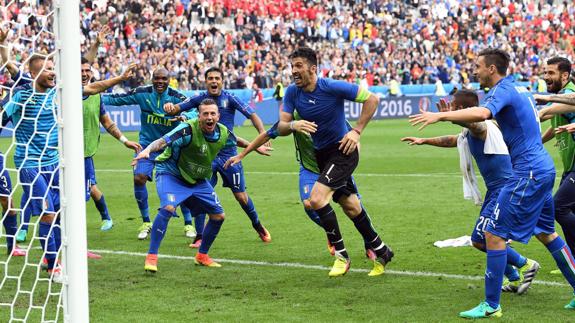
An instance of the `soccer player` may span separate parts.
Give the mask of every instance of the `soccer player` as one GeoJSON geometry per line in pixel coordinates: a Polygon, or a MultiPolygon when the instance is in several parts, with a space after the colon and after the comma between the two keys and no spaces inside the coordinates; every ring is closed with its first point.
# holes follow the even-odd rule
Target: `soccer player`
{"type": "MultiPolygon", "coordinates": [[[[405,137],[400,140],[413,145],[430,145],[438,147],[457,147],[459,137],[464,136],[468,143],[471,154],[475,160],[487,188],[482,206],[471,236],[473,246],[480,251],[486,252],[485,239],[485,228],[492,219],[493,211],[495,207],[499,193],[505,183],[512,174],[512,166],[510,156],[506,154],[485,153],[485,144],[488,134],[488,122],[493,124],[492,131],[500,131],[492,120],[481,122],[458,123],[466,129],[461,135],[452,135],[430,138],[405,137]]],[[[503,285],[503,291],[516,293],[520,295],[527,291],[540,267],[538,263],[521,255],[511,247],[507,246],[507,264],[505,268],[505,275],[507,279],[503,285]]],[[[459,90],[454,95],[453,101],[449,104],[442,99],[438,105],[440,111],[453,111],[478,106],[479,100],[476,92],[469,90],[459,90]]]]}
{"type": "MultiPolygon", "coordinates": [[[[176,208],[181,204],[186,204],[195,214],[202,213],[208,213],[209,220],[203,232],[203,238],[198,252],[195,257],[195,264],[211,267],[222,267],[208,256],[208,252],[222,225],[225,217],[224,211],[214,190],[208,181],[212,174],[212,163],[219,151],[232,145],[236,146],[236,137],[222,124],[218,123],[220,116],[216,102],[211,99],[204,99],[199,106],[199,117],[182,123],[176,128],[161,138],[154,141],[135,158],[134,162],[144,159],[149,159],[154,152],[163,151],[157,158],[156,184],[161,206],[153,224],[149,251],[145,261],[145,270],[151,272],[157,272],[157,256],[159,247],[167,229],[169,220],[174,214],[176,208]]],[[[237,145],[244,147],[249,143],[238,137],[237,145]]]]}
{"type": "Polygon", "coordinates": [[[24,192],[22,198],[34,216],[40,216],[39,227],[39,234],[44,256],[47,261],[47,268],[53,281],[62,282],[60,269],[55,266],[56,257],[61,244],[59,218],[56,213],[59,208],[59,175],[58,164],[59,160],[58,145],[58,129],[56,121],[57,112],[54,65],[53,61],[42,56],[34,55],[28,59],[28,68],[34,81],[16,89],[11,98],[7,97],[3,103],[4,111],[3,117],[10,118],[14,125],[16,144],[14,162],[18,171],[19,180],[22,184],[24,192]]]}
{"type": "MultiPolygon", "coordinates": [[[[221,123],[227,127],[230,131],[233,131],[235,112],[238,111],[251,120],[252,123],[259,133],[265,132],[263,124],[261,120],[253,110],[253,109],[229,92],[222,89],[223,85],[223,72],[217,67],[212,67],[205,71],[206,86],[207,91],[201,93],[197,96],[190,98],[179,104],[168,104],[164,106],[164,110],[169,114],[174,115],[198,107],[201,102],[207,98],[211,98],[217,103],[221,117],[221,123]]],[[[271,242],[271,236],[268,230],[262,225],[257,212],[251,199],[247,194],[243,167],[241,163],[224,170],[223,164],[230,158],[238,153],[235,147],[229,147],[221,150],[214,162],[213,167],[213,175],[211,181],[212,186],[216,187],[217,181],[217,172],[222,178],[223,186],[230,188],[235,198],[250,219],[254,228],[263,242],[271,242]]]]}
{"type": "MultiPolygon", "coordinates": [[[[137,154],[142,148],[139,144],[128,140],[107,113],[102,102],[100,93],[91,95],[84,95],[83,100],[84,144],[84,154],[86,189],[86,201],[92,198],[96,207],[100,213],[102,221],[101,230],[108,231],[112,229],[113,225],[113,221],[109,214],[106,202],[103,194],[97,186],[96,176],[93,157],[97,152],[100,140],[100,123],[105,128],[108,133],[118,140],[128,148],[134,150],[137,154]]],[[[101,88],[96,91],[101,92],[132,77],[136,64],[131,64],[121,76],[102,81],[91,85],[101,84],[101,88]]],[[[82,58],[81,64],[82,82],[82,87],[87,87],[91,82],[93,76],[90,63],[86,58],[82,58]]]]}
{"type": "MultiPolygon", "coordinates": [[[[131,105],[138,105],[141,111],[141,130],[139,136],[139,142],[141,146],[145,148],[152,142],[160,138],[175,128],[178,123],[165,116],[163,108],[164,104],[169,103],[179,103],[187,99],[184,95],[168,86],[169,78],[169,73],[165,68],[161,67],[154,70],[152,77],[152,85],[144,86],[133,89],[127,93],[122,94],[102,95],[101,100],[104,105],[120,106],[131,105]]],[[[155,152],[147,159],[139,159],[134,169],[134,193],[143,222],[142,226],[139,228],[138,239],[142,240],[147,238],[152,226],[149,216],[147,181],[152,181],[154,165],[153,159],[161,152],[155,152]]],[[[191,215],[188,209],[183,205],[182,210],[185,220],[185,232],[194,230],[191,224],[191,215]]]]}
{"type": "MultiPolygon", "coordinates": [[[[426,126],[440,121],[463,122],[477,122],[492,118],[497,120],[510,154],[512,165],[512,174],[500,191],[493,213],[493,217],[485,229],[487,249],[487,267],[485,277],[485,300],[473,309],[460,313],[461,317],[470,318],[501,317],[502,313],[500,302],[501,287],[508,256],[506,242],[509,239],[526,244],[533,234],[542,242],[550,252],[564,276],[575,291],[575,262],[569,248],[554,230],[554,211],[552,191],[555,177],[555,171],[552,159],[544,148],[541,139],[540,126],[534,98],[526,88],[515,84],[513,76],[506,76],[510,59],[507,53],[499,49],[485,49],[478,54],[475,72],[481,87],[490,89],[481,106],[449,112],[425,112],[409,117],[412,125],[421,124],[420,129],[426,126]]],[[[575,309],[575,296],[566,308],[575,309]]]]}
{"type": "MultiPolygon", "coordinates": [[[[544,143],[554,138],[558,141],[556,145],[559,151],[563,165],[563,173],[561,179],[560,185],[554,196],[555,214],[556,221],[561,225],[565,238],[567,244],[571,250],[575,250],[575,206],[575,141],[573,135],[567,132],[563,131],[556,134],[555,129],[568,125],[575,122],[575,112],[570,112],[553,114],[553,109],[557,108],[558,104],[554,104],[540,111],[540,115],[541,121],[551,119],[551,125],[543,135],[542,140],[544,143]]],[[[561,57],[553,57],[546,62],[544,77],[547,87],[547,91],[554,94],[575,93],[575,84],[570,80],[571,68],[571,63],[568,59],[561,57]]],[[[558,275],[560,270],[555,270],[551,272],[558,275]]]]}
{"type": "MultiPolygon", "coordinates": [[[[316,159],[311,136],[307,134],[297,132],[293,132],[296,152],[296,159],[300,162],[299,185],[300,199],[309,218],[322,229],[321,221],[318,215],[311,207],[310,200],[310,196],[313,186],[320,176],[319,169],[316,159]]],[[[279,122],[265,132],[259,135],[241,152],[237,155],[232,157],[223,165],[225,169],[240,162],[251,152],[263,145],[270,140],[278,137],[277,127],[279,122]]],[[[374,253],[369,242],[364,240],[366,252],[366,257],[374,262],[374,271],[367,275],[374,276],[382,274],[374,253]]],[[[331,255],[335,255],[335,247],[329,243],[329,236],[328,235],[328,248],[331,255]]],[[[296,120],[301,120],[296,112],[294,116],[296,120]]],[[[357,192],[357,187],[354,180],[353,183],[357,192]]],[[[344,209],[344,212],[350,211],[352,209],[344,209]]],[[[348,129],[352,128],[348,122],[348,129]]],[[[360,193],[356,194],[360,199],[360,193]]]]}
{"type": "Polygon", "coordinates": [[[393,257],[393,251],[385,245],[373,227],[370,220],[357,195],[357,191],[352,178],[352,174],[359,161],[358,145],[361,133],[368,123],[376,109],[379,100],[376,96],[354,84],[317,77],[317,55],[313,49],[306,47],[300,47],[290,54],[294,83],[286,89],[283,109],[277,129],[280,136],[284,136],[296,131],[311,135],[320,174],[311,191],[310,206],[319,216],[321,223],[329,238],[330,243],[334,246],[336,259],[328,276],[332,277],[343,276],[349,271],[350,260],[344,244],[335,214],[329,202],[331,198],[339,203],[351,219],[365,241],[369,242],[377,257],[378,267],[369,274],[383,274],[385,266],[393,257]],[[363,103],[363,109],[355,128],[348,130],[344,112],[344,100],[363,103]],[[294,121],[294,115],[297,111],[303,120],[294,121]]]}

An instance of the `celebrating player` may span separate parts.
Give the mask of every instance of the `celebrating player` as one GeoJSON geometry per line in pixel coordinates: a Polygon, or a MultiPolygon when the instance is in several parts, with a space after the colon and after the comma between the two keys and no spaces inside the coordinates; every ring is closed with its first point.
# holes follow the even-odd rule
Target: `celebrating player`
{"type": "MultiPolygon", "coordinates": [[[[177,128],[152,143],[135,158],[134,162],[150,158],[151,154],[165,149],[163,153],[156,158],[157,163],[156,184],[161,205],[152,227],[150,246],[145,263],[145,271],[157,272],[157,256],[159,247],[167,229],[168,223],[178,205],[185,204],[196,214],[201,213],[208,213],[209,220],[203,232],[203,238],[198,252],[195,257],[196,264],[212,267],[222,267],[208,256],[208,252],[220,229],[225,217],[223,209],[213,188],[207,180],[212,174],[212,162],[221,150],[236,144],[236,137],[223,125],[218,123],[220,114],[216,102],[211,99],[204,99],[199,106],[199,117],[180,124],[177,128]]],[[[245,147],[250,143],[238,138],[237,145],[245,147]]]]}
{"type": "MultiPolygon", "coordinates": [[[[573,135],[566,131],[561,131],[555,134],[555,129],[559,129],[575,122],[575,112],[569,112],[554,114],[554,109],[561,107],[561,104],[553,104],[540,111],[540,117],[542,121],[551,119],[551,125],[543,135],[542,140],[544,143],[554,138],[558,141],[556,145],[559,151],[563,165],[563,173],[561,179],[560,185],[554,196],[555,214],[556,221],[561,225],[565,238],[567,244],[571,250],[575,250],[575,215],[572,210],[575,210],[575,170],[575,141],[573,135]]],[[[561,57],[555,57],[548,60],[546,63],[544,79],[547,84],[547,92],[556,94],[575,93],[575,84],[570,80],[571,68],[571,63],[568,59],[561,57]]],[[[555,270],[551,273],[559,274],[560,270],[555,270]]]]}
{"type": "MultiPolygon", "coordinates": [[[[93,158],[98,149],[100,138],[100,122],[108,133],[121,142],[128,148],[134,150],[137,154],[142,148],[139,144],[128,140],[106,112],[102,103],[100,92],[132,77],[133,72],[137,65],[133,64],[128,67],[124,73],[120,76],[92,84],[92,86],[99,84],[100,88],[92,90],[99,94],[87,95],[84,90],[83,105],[84,139],[84,155],[86,186],[86,200],[92,197],[93,201],[101,216],[102,221],[101,230],[106,231],[112,229],[113,225],[103,194],[98,187],[97,184],[93,158]]],[[[87,87],[91,82],[93,76],[90,63],[86,58],[82,58],[81,64],[82,82],[82,86],[87,87]]]]}
{"type": "MultiPolygon", "coordinates": [[[[265,132],[262,121],[252,109],[228,91],[222,90],[223,84],[223,73],[218,67],[210,67],[205,73],[207,91],[189,99],[179,104],[166,104],[163,109],[169,114],[174,115],[198,107],[201,102],[207,98],[211,98],[217,103],[221,117],[221,123],[227,127],[230,131],[233,131],[235,112],[238,111],[251,120],[252,123],[259,133],[265,132]]],[[[243,167],[241,163],[224,170],[223,164],[231,157],[237,154],[236,148],[231,146],[221,150],[214,162],[213,167],[213,174],[211,183],[214,188],[217,183],[217,172],[222,178],[223,186],[230,188],[235,198],[250,219],[254,228],[263,242],[271,242],[271,236],[268,230],[262,225],[257,212],[251,199],[247,194],[243,167]]]]}
{"type": "MultiPolygon", "coordinates": [[[[152,85],[138,87],[124,94],[102,95],[101,100],[104,105],[122,106],[129,105],[138,105],[141,111],[141,130],[139,136],[139,142],[141,146],[145,148],[153,141],[158,139],[175,128],[177,123],[164,115],[163,106],[167,103],[179,103],[187,99],[184,95],[168,86],[169,78],[168,72],[165,68],[161,67],[153,71],[152,81],[152,85]]],[[[139,229],[138,239],[142,240],[147,238],[152,226],[149,216],[147,181],[152,181],[154,165],[153,159],[161,152],[155,152],[147,159],[139,159],[134,168],[134,193],[143,222],[142,226],[139,229]]],[[[188,209],[183,205],[182,210],[186,222],[185,225],[185,230],[194,230],[191,226],[191,215],[188,209]]]]}
{"type": "Polygon", "coordinates": [[[369,242],[378,262],[378,267],[369,274],[383,274],[385,265],[393,258],[393,251],[384,244],[372,225],[370,219],[357,196],[357,190],[353,182],[352,175],[359,161],[358,145],[361,133],[377,108],[378,98],[366,90],[350,83],[317,77],[317,55],[313,49],[301,46],[290,55],[292,74],[295,84],[290,85],[285,92],[283,109],[277,129],[279,135],[284,136],[296,131],[311,135],[320,174],[311,191],[310,206],[318,215],[322,225],[335,249],[336,260],[329,274],[330,278],[345,275],[349,270],[350,260],[341,235],[335,213],[329,203],[331,198],[342,206],[364,239],[369,242]],[[345,99],[363,103],[362,112],[355,128],[347,130],[343,104],[345,99]],[[301,116],[302,120],[293,121],[295,111],[301,116]]]}
{"type": "MultiPolygon", "coordinates": [[[[430,145],[440,147],[457,147],[465,150],[467,148],[458,146],[458,141],[465,142],[478,167],[487,187],[487,191],[477,220],[471,236],[473,246],[480,251],[486,252],[485,239],[485,228],[492,219],[493,211],[495,207],[499,193],[507,180],[512,174],[512,166],[510,157],[504,144],[500,147],[488,147],[487,141],[488,136],[492,143],[502,136],[498,127],[491,119],[484,122],[476,122],[458,123],[465,128],[460,135],[454,135],[430,138],[405,137],[400,139],[412,145],[430,145]]],[[[507,246],[507,264],[505,268],[505,275],[507,279],[503,285],[503,291],[512,292],[519,294],[525,293],[528,289],[540,267],[538,263],[521,255],[511,247],[507,246]],[[518,271],[512,266],[518,267],[518,271]]],[[[477,94],[471,90],[459,90],[454,95],[454,100],[449,104],[442,99],[438,105],[440,111],[453,111],[478,106],[479,102],[477,94]]]]}
{"type": "MultiPolygon", "coordinates": [[[[441,121],[464,122],[478,122],[494,117],[501,128],[504,140],[508,147],[512,164],[512,174],[500,191],[493,213],[493,218],[486,227],[485,232],[487,247],[487,267],[485,277],[485,300],[473,309],[460,313],[461,317],[470,318],[501,317],[502,313],[500,302],[501,287],[508,256],[506,242],[509,239],[526,244],[534,234],[547,248],[555,260],[559,268],[570,284],[575,290],[575,275],[574,260],[570,250],[561,237],[556,234],[554,227],[554,212],[552,192],[555,175],[555,171],[552,159],[545,150],[541,141],[540,126],[534,99],[527,89],[516,84],[512,76],[506,76],[510,59],[507,53],[499,49],[487,49],[480,52],[477,59],[475,73],[480,82],[481,87],[490,89],[481,107],[475,107],[454,111],[434,113],[427,112],[409,117],[413,126],[421,124],[420,129],[428,125],[441,121]]],[[[566,308],[575,309],[575,296],[566,308]]]]}
{"type": "Polygon", "coordinates": [[[24,192],[22,198],[24,208],[29,207],[33,216],[40,216],[39,227],[39,237],[47,264],[48,271],[55,282],[62,282],[60,269],[55,266],[58,251],[61,245],[59,218],[56,213],[59,209],[59,178],[58,128],[56,122],[57,113],[54,64],[52,60],[40,55],[33,55],[28,61],[28,68],[34,82],[30,84],[26,84],[16,89],[10,99],[8,95],[2,104],[4,108],[3,118],[10,118],[14,126],[15,137],[17,143],[14,156],[14,162],[18,172],[19,180],[22,184],[24,192]]]}

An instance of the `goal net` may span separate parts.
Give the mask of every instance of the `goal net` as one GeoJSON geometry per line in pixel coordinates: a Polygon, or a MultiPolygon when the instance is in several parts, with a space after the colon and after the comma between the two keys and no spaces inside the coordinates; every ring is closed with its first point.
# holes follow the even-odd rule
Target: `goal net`
{"type": "Polygon", "coordinates": [[[0,36],[2,56],[0,75],[0,88],[2,92],[0,147],[0,203],[2,207],[0,233],[0,322],[88,322],[88,298],[83,160],[79,29],[79,11],[79,0],[11,0],[0,0],[0,36]]]}

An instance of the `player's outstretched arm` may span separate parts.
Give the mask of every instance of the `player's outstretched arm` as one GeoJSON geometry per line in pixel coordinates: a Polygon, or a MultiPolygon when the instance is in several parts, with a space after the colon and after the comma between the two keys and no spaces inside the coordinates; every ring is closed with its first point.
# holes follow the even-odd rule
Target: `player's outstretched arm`
{"type": "Polygon", "coordinates": [[[19,70],[16,65],[9,60],[9,46],[7,43],[8,29],[0,28],[0,56],[2,60],[1,64],[6,64],[6,68],[9,72],[12,78],[13,78],[18,74],[19,70]]]}
{"type": "Polygon", "coordinates": [[[429,138],[407,137],[402,138],[401,141],[406,142],[410,145],[430,145],[438,147],[444,147],[448,148],[457,147],[457,143],[458,135],[447,135],[449,136],[444,136],[429,138]]]}
{"type": "Polygon", "coordinates": [[[567,125],[561,126],[555,129],[555,132],[556,134],[564,132],[575,133],[575,123],[572,123],[567,125]]]}
{"type": "Polygon", "coordinates": [[[575,105],[575,93],[566,93],[564,94],[558,94],[548,95],[534,94],[533,96],[538,104],[546,104],[551,102],[554,103],[560,103],[570,105],[575,105]]]}
{"type": "Polygon", "coordinates": [[[270,147],[260,147],[263,145],[268,141],[269,141],[270,137],[267,132],[259,134],[252,142],[247,141],[241,137],[237,137],[237,141],[238,147],[246,148],[238,154],[230,158],[226,161],[224,165],[224,169],[237,164],[246,156],[250,153],[255,150],[259,153],[263,155],[270,156],[269,151],[274,150],[270,147]]]}
{"type": "Polygon", "coordinates": [[[167,141],[163,138],[161,138],[156,140],[146,147],[146,149],[142,150],[133,160],[131,164],[132,166],[136,165],[138,160],[142,159],[146,159],[149,158],[150,154],[154,152],[159,151],[163,149],[167,146],[167,141]]]}
{"type": "Polygon", "coordinates": [[[108,114],[105,114],[100,117],[100,122],[107,132],[123,144],[128,148],[134,150],[137,154],[142,150],[142,146],[139,143],[128,140],[117,126],[112,120],[108,114]]]}
{"type": "Polygon", "coordinates": [[[100,31],[99,32],[96,39],[88,51],[84,56],[90,63],[94,62],[97,55],[98,49],[101,44],[105,43],[106,39],[107,36],[111,34],[111,30],[108,25],[104,25],[100,31]]]}
{"type": "Polygon", "coordinates": [[[549,141],[550,140],[555,137],[555,132],[553,127],[549,127],[542,135],[542,142],[545,143],[549,141]]]}
{"type": "Polygon", "coordinates": [[[105,80],[100,81],[89,84],[83,88],[83,95],[87,96],[97,94],[103,92],[112,87],[124,81],[128,80],[133,77],[134,77],[136,69],[138,65],[132,62],[128,67],[122,74],[122,75],[105,80]]]}
{"type": "MultiPolygon", "coordinates": [[[[563,114],[573,112],[575,112],[575,98],[572,100],[574,100],[573,105],[562,103],[554,103],[551,105],[547,107],[545,107],[539,111],[539,117],[542,122],[551,118],[555,115],[563,114]]],[[[572,99],[567,99],[570,100],[572,99]]]]}
{"type": "Polygon", "coordinates": [[[420,114],[409,116],[409,121],[412,126],[421,125],[418,130],[421,130],[427,126],[441,121],[462,122],[467,123],[483,121],[489,119],[492,115],[489,109],[482,107],[474,107],[455,111],[443,112],[424,112],[420,114]]]}

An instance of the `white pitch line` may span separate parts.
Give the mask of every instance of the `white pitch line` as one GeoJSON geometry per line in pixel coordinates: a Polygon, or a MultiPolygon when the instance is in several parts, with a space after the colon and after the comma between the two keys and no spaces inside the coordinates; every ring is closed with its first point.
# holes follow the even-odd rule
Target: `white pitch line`
{"type": "MultiPolygon", "coordinates": [[[[391,173],[354,173],[354,176],[377,177],[459,177],[462,176],[458,173],[399,173],[395,174],[391,173]]],[[[278,172],[270,171],[272,172],[256,171],[246,171],[245,174],[266,175],[287,175],[291,176],[295,175],[299,175],[299,172],[278,172]]],[[[96,172],[124,173],[132,173],[132,170],[128,169],[97,169],[96,172]]]]}
{"type": "MultiPolygon", "coordinates": [[[[272,262],[245,260],[233,259],[213,259],[218,262],[242,265],[267,266],[272,267],[293,268],[328,271],[330,268],[325,266],[315,265],[310,265],[298,263],[278,262],[272,262]]],[[[482,276],[477,276],[453,274],[428,272],[420,272],[389,270],[385,270],[386,274],[399,275],[417,277],[426,277],[443,278],[465,280],[480,281],[485,278],[482,276]]],[[[89,250],[96,253],[118,255],[135,256],[143,258],[148,254],[144,253],[110,250],[89,250]]],[[[159,254],[159,258],[186,260],[194,261],[194,257],[190,256],[183,256],[159,254]]],[[[532,283],[542,285],[564,287],[570,286],[568,284],[556,282],[536,280],[532,283]]],[[[366,273],[370,270],[364,269],[356,269],[352,268],[349,272],[355,272],[366,273]]]]}

